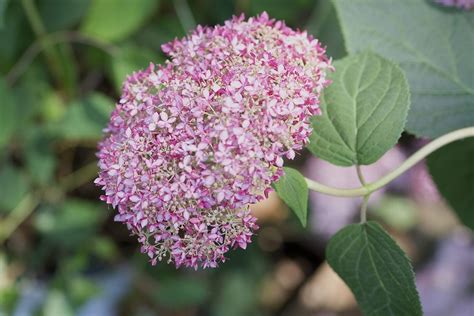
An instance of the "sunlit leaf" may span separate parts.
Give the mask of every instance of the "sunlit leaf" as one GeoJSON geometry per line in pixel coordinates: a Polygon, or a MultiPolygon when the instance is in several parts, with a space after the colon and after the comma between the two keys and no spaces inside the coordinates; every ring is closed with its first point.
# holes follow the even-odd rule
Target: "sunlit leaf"
{"type": "Polygon", "coordinates": [[[91,4],[85,18],[82,23],[81,28],[82,33],[95,37],[102,40],[113,41],[118,41],[127,37],[140,28],[147,19],[153,14],[159,3],[157,0],[94,0],[91,4]]]}
{"type": "Polygon", "coordinates": [[[58,290],[54,289],[49,292],[44,306],[42,311],[44,316],[73,316],[74,312],[64,293],[58,290]]]}

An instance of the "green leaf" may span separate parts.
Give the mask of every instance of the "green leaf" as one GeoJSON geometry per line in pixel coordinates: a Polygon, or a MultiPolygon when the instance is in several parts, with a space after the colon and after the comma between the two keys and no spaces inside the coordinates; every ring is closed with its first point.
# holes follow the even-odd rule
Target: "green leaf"
{"type": "Polygon", "coordinates": [[[296,170],[291,168],[285,167],[284,170],[284,174],[278,181],[274,183],[274,187],[276,191],[279,196],[292,210],[296,215],[300,221],[304,228],[307,224],[308,196],[308,188],[305,180],[303,176],[296,170]]]}
{"type": "Polygon", "coordinates": [[[102,129],[106,127],[107,122],[114,105],[112,100],[104,95],[100,94],[94,94],[80,101],[73,102],[68,108],[62,120],[56,127],[56,132],[62,137],[75,140],[88,139],[99,139],[102,134],[102,129]]]}
{"type": "Polygon", "coordinates": [[[36,128],[32,128],[30,138],[26,143],[24,154],[27,169],[33,181],[39,184],[44,185],[48,183],[52,180],[56,164],[56,159],[51,149],[51,144],[49,139],[44,135],[42,135],[41,131],[36,128]]]}
{"type": "Polygon", "coordinates": [[[151,62],[156,64],[161,62],[162,58],[157,56],[153,51],[147,49],[142,47],[131,46],[127,46],[122,48],[118,54],[111,59],[110,71],[110,75],[114,82],[117,91],[121,91],[123,81],[125,80],[127,76],[132,74],[134,72],[146,68],[151,62]]]}
{"type": "Polygon", "coordinates": [[[334,270],[346,283],[353,292],[364,315],[413,315],[411,316],[422,315],[422,310],[415,284],[413,271],[409,260],[392,238],[375,222],[368,222],[364,224],[353,224],[344,228],[334,235],[329,242],[326,251],[326,257],[329,264],[334,270]]]}
{"type": "Polygon", "coordinates": [[[40,209],[35,220],[36,228],[51,242],[67,249],[75,246],[79,246],[91,238],[104,218],[106,213],[101,204],[91,202],[79,199],[70,199],[56,208],[44,207],[40,209]]]}
{"type": "Polygon", "coordinates": [[[57,0],[42,0],[38,2],[38,9],[47,30],[51,32],[69,28],[75,26],[85,14],[90,4],[91,0],[69,0],[65,1],[57,0]]]}
{"type": "Polygon", "coordinates": [[[456,129],[474,125],[474,62],[472,62],[472,53],[474,49],[474,12],[450,11],[443,10],[427,1],[399,0],[334,0],[342,27],[347,49],[351,54],[369,48],[385,57],[394,60],[405,70],[411,90],[412,104],[406,128],[409,132],[426,137],[436,137],[456,129]]]}
{"type": "Polygon", "coordinates": [[[410,198],[387,195],[384,195],[382,198],[373,209],[373,214],[398,231],[406,231],[413,228],[419,222],[417,217],[418,211],[416,203],[410,198]]]}
{"type": "Polygon", "coordinates": [[[0,213],[7,211],[8,212],[10,211],[18,205],[28,191],[28,182],[22,172],[17,168],[9,164],[7,164],[0,168],[0,213]]]}
{"type": "Polygon", "coordinates": [[[195,279],[188,277],[176,277],[161,278],[159,283],[160,287],[155,293],[154,296],[159,303],[170,308],[183,308],[201,304],[209,298],[210,294],[209,285],[201,280],[195,279]]]}
{"type": "Polygon", "coordinates": [[[8,0],[0,0],[0,29],[2,29],[4,25],[4,16],[8,2],[8,0]]]}
{"type": "Polygon", "coordinates": [[[87,14],[81,26],[81,32],[85,34],[102,40],[113,41],[118,41],[124,39],[140,28],[147,18],[151,16],[160,2],[156,0],[93,0],[87,14]]]}
{"type": "Polygon", "coordinates": [[[42,311],[42,315],[47,316],[71,316],[75,314],[72,307],[64,294],[58,290],[54,289],[49,292],[49,293],[42,311]]]}
{"type": "Polygon", "coordinates": [[[428,157],[427,161],[430,173],[440,192],[451,206],[456,213],[463,224],[474,230],[474,138],[469,138],[448,145],[438,150],[428,157]]]}
{"type": "Polygon", "coordinates": [[[325,90],[321,103],[322,115],[313,117],[312,121],[313,131],[308,148],[314,154],[336,165],[342,166],[363,165],[371,164],[378,160],[383,154],[395,145],[403,130],[409,106],[409,89],[403,73],[398,66],[370,52],[349,56],[334,63],[336,70],[330,77],[334,82],[325,90]]]}
{"type": "Polygon", "coordinates": [[[98,284],[93,281],[87,277],[79,275],[77,276],[68,276],[67,283],[67,293],[71,300],[73,306],[80,306],[85,303],[90,299],[99,294],[101,289],[99,288],[98,284]]]}
{"type": "Polygon", "coordinates": [[[8,143],[13,135],[17,127],[16,121],[17,115],[18,117],[17,108],[14,99],[8,89],[4,83],[4,81],[0,79],[0,97],[1,101],[0,110],[0,149],[8,143]]]}
{"type": "Polygon", "coordinates": [[[341,29],[333,3],[329,0],[325,0],[321,1],[318,1],[312,15],[307,23],[306,28],[308,32],[312,34],[326,46],[326,53],[334,59],[338,59],[347,55],[345,48],[341,29]]]}

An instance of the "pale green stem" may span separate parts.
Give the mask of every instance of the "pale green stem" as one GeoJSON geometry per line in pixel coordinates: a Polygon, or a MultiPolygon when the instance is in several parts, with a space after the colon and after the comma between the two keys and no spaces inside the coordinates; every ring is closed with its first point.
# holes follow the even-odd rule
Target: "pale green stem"
{"type": "MultiPolygon", "coordinates": [[[[368,203],[371,193],[366,193],[368,194],[364,195],[363,200],[360,211],[360,215],[361,223],[365,223],[367,219],[367,213],[368,203]]],[[[356,169],[358,177],[360,182],[363,187],[366,186],[366,182],[360,165],[356,165],[356,169]]]]}
{"type": "Polygon", "coordinates": [[[330,187],[319,183],[313,180],[305,178],[309,189],[326,194],[343,197],[351,197],[364,196],[380,189],[392,181],[436,150],[452,142],[469,137],[474,137],[474,127],[468,127],[448,133],[432,141],[420,149],[406,160],[397,168],[378,180],[358,188],[346,189],[330,187]]]}
{"type": "Polygon", "coordinates": [[[361,169],[360,165],[356,165],[356,169],[359,180],[362,186],[365,186],[366,184],[366,182],[361,169]]]}
{"type": "Polygon", "coordinates": [[[367,220],[367,212],[368,202],[370,197],[370,193],[363,197],[363,201],[361,206],[360,215],[360,219],[361,223],[365,223],[367,220]]]}
{"type": "Polygon", "coordinates": [[[30,193],[25,196],[17,206],[15,209],[13,209],[6,220],[0,223],[0,244],[2,244],[17,228],[34,210],[38,206],[40,199],[35,195],[30,193]]]}

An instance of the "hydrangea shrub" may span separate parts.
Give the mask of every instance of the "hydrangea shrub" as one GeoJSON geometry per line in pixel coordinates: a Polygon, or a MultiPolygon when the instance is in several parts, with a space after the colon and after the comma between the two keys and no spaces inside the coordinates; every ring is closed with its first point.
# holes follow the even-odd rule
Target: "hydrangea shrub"
{"type": "MultiPolygon", "coordinates": [[[[257,219],[249,212],[249,205],[263,200],[273,188],[304,225],[307,221],[308,189],[339,197],[362,197],[360,223],[347,226],[334,235],[328,243],[326,254],[328,263],[352,290],[365,315],[423,315],[416,287],[411,262],[398,245],[380,225],[367,219],[367,209],[370,196],[434,151],[447,144],[474,135],[473,116],[447,113],[448,124],[430,127],[420,114],[433,111],[426,102],[442,102],[444,108],[434,107],[436,113],[445,112],[445,103],[461,110],[472,106],[472,102],[458,102],[458,98],[474,94],[470,87],[469,64],[455,77],[446,74],[443,68],[467,58],[464,53],[451,63],[420,46],[420,41],[432,36],[430,26],[413,28],[399,32],[388,18],[384,29],[372,22],[381,13],[367,15],[375,5],[374,0],[335,0],[350,55],[334,63],[326,55],[324,46],[305,32],[288,28],[284,22],[271,19],[266,13],[246,19],[242,14],[214,27],[198,27],[186,37],[163,45],[162,50],[170,58],[162,65],[153,64],[128,76],[99,147],[99,175],[95,182],[105,192],[100,198],[116,210],[115,220],[124,223],[141,244],[141,251],[148,255],[153,266],[163,259],[177,267],[214,268],[226,260],[226,253],[233,248],[246,248],[258,228],[257,219]],[[354,166],[361,184],[360,188],[344,189],[331,187],[306,178],[296,170],[283,166],[285,160],[291,160],[306,146],[316,155],[336,165],[354,166]],[[391,172],[374,182],[366,183],[361,167],[379,160],[397,141],[405,128],[427,137],[439,137],[421,149],[391,172]],[[379,38],[389,38],[395,35],[405,38],[399,42],[397,37],[387,46],[379,38]],[[406,49],[418,52],[408,59],[406,49]],[[441,90],[437,85],[443,80],[448,83],[441,90]]],[[[469,10],[473,8],[473,1],[440,0],[436,3],[378,0],[376,4],[403,12],[402,16],[423,12],[456,36],[445,39],[449,49],[458,51],[465,38],[474,36],[471,24],[462,19],[470,13],[445,12],[438,4],[469,10]],[[468,33],[459,32],[462,25],[469,27],[468,33]]],[[[461,193],[445,190],[448,199],[467,226],[472,226],[472,217],[468,212],[473,200],[461,193]]],[[[467,188],[472,179],[463,172],[436,173],[441,188],[447,188],[456,176],[462,177],[467,188]]],[[[450,161],[441,151],[436,161],[450,161]]],[[[469,159],[457,159],[468,170],[469,159]]],[[[456,153],[464,158],[465,146],[456,153]]]]}

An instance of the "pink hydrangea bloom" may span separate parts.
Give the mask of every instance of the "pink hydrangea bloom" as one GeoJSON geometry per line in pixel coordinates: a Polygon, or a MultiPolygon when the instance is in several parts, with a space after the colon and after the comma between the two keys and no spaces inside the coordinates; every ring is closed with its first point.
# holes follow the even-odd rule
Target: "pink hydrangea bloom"
{"type": "Polygon", "coordinates": [[[115,219],[126,224],[142,245],[141,250],[149,256],[153,265],[165,258],[177,266],[200,267],[216,267],[218,263],[225,260],[224,254],[231,248],[240,247],[245,249],[257,227],[256,220],[249,212],[249,204],[259,201],[269,192],[271,183],[282,175],[283,157],[293,159],[296,151],[303,148],[311,132],[309,117],[319,113],[319,93],[328,83],[325,72],[332,68],[321,44],[305,32],[293,31],[282,22],[273,20],[264,14],[246,21],[243,16],[235,17],[224,25],[211,28],[200,26],[186,38],[163,45],[163,51],[171,57],[164,65],[153,65],[128,77],[123,86],[123,94],[112,115],[98,153],[100,172],[96,182],[106,192],[101,198],[119,211],[115,219]]]}
{"type": "Polygon", "coordinates": [[[445,6],[450,6],[455,7],[466,10],[470,10],[474,8],[474,0],[435,0],[436,2],[445,6]]]}

